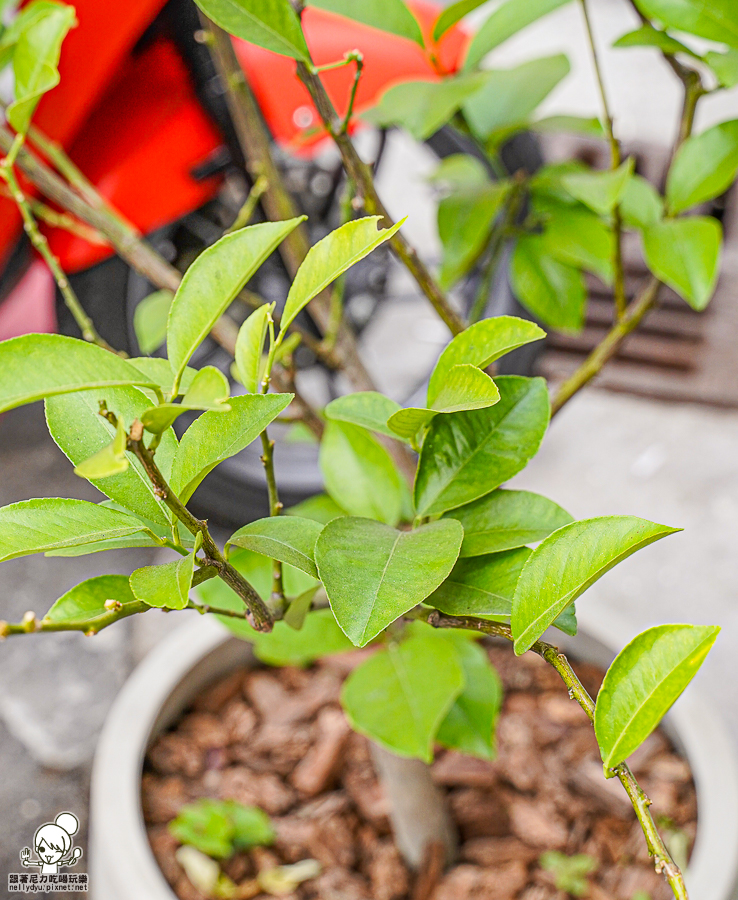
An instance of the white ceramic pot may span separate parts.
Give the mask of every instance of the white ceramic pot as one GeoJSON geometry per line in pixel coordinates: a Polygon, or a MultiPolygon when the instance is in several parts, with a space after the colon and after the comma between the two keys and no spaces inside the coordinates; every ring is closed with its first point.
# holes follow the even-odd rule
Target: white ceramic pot
{"type": "MultiPolygon", "coordinates": [[[[141,775],[145,751],[154,737],[173,723],[202,687],[253,659],[248,644],[232,637],[215,619],[194,617],[155,648],[131,675],[111,710],[99,742],[92,775],[90,849],[90,890],[95,900],[175,900],[175,896],[162,875],[148,843],[141,806],[141,775]]],[[[693,690],[688,690],[669,714],[663,725],[688,760],[696,783],[699,816],[697,838],[686,878],[691,900],[733,900],[738,877],[738,769],[733,750],[722,725],[708,703],[693,690]]],[[[556,642],[567,649],[575,649],[578,657],[606,667],[631,636],[622,623],[588,615],[584,609],[580,612],[580,633],[576,639],[565,639],[557,632],[556,642]]]]}

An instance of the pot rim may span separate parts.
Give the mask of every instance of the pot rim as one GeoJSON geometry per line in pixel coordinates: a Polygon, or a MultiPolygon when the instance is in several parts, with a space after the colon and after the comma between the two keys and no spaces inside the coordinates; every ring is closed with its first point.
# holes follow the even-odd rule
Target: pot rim
{"type": "MultiPolygon", "coordinates": [[[[90,809],[90,884],[93,895],[108,900],[176,900],[151,851],[146,833],[141,802],[140,782],[144,757],[152,735],[168,725],[203,685],[254,659],[249,644],[234,637],[221,623],[211,617],[196,617],[170,634],[136,667],[113,704],[100,737],[93,764],[90,809]]],[[[695,845],[685,877],[692,900],[731,900],[738,877],[738,765],[732,745],[711,704],[692,689],[682,696],[665,718],[664,725],[689,761],[697,790],[699,820],[695,845]]],[[[614,658],[613,644],[623,647],[633,636],[634,629],[614,615],[590,609],[578,611],[580,634],[575,640],[557,633],[555,643],[605,666],[614,658]]]]}

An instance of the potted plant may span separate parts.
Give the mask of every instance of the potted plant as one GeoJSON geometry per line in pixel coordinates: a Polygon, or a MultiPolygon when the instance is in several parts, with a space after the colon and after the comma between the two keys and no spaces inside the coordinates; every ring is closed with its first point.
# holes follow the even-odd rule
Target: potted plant
{"type": "MultiPolygon", "coordinates": [[[[305,42],[298,13],[286,1],[230,6],[203,0],[204,12],[239,36],[290,56],[343,160],[355,207],[370,214],[347,221],[305,252],[278,315],[274,303],[261,303],[244,322],[233,347],[237,377],[244,390],[233,397],[228,379],[215,367],[189,368],[194,353],[263,262],[302,227],[303,216],[238,227],[203,252],[188,268],[168,308],[165,358],[122,358],[101,341],[40,232],[15,170],[20,167],[96,228],[125,244],[108,217],[70,198],[23,149],[36,99],[54,82],[25,81],[20,37],[44,23],[46,70],[53,72],[72,14],[60,4],[24,18],[6,42],[15,55],[17,95],[7,114],[15,133],[0,172],[22,213],[32,242],[46,259],[82,329],[83,339],[30,334],[0,344],[0,410],[44,399],[50,432],[76,469],[109,497],[99,505],[64,498],[22,501],[0,510],[0,541],[5,559],[36,552],[81,553],[136,546],[166,547],[175,557],[124,576],[90,578],[57,600],[46,615],[0,626],[2,636],[77,629],[91,635],[121,619],[158,607],[215,613],[258,648],[271,640],[298,646],[303,663],[347,647],[373,648],[346,680],[341,703],[353,727],[389,752],[381,766],[391,796],[397,797],[407,769],[397,760],[418,759],[413,776],[423,784],[436,742],[453,749],[490,748],[497,698],[493,669],[473,639],[481,634],[509,640],[516,655],[532,652],[550,664],[593,725],[607,779],[620,779],[642,828],[649,852],[677,898],[688,896],[684,878],[654,823],[647,798],[627,764],[695,674],[717,636],[717,627],[663,624],[638,635],[614,658],[595,702],[558,648],[542,639],[551,625],[571,636],[577,629],[575,601],[614,564],[679,529],[623,515],[575,521],[551,500],[501,487],[535,456],[553,412],[591,379],[653,306],[664,282],[699,309],[709,301],[717,277],[720,231],[714,219],[678,215],[727,187],[738,168],[738,133],[731,122],[690,138],[696,103],[706,91],[699,73],[675,54],[697,55],[648,23],[627,41],[658,46],[685,83],[685,105],[664,199],[622,159],[605,99],[603,130],[611,142],[612,168],[602,173],[565,165],[493,180],[472,154],[450,159],[441,169],[446,190],[444,280],[448,285],[480,262],[490,279],[509,240],[516,241],[511,272],[520,299],[543,321],[563,328],[580,326],[585,297],[581,270],[592,270],[613,283],[615,323],[600,347],[550,401],[543,379],[494,374],[498,359],[545,336],[535,323],[509,315],[464,322],[385,211],[368,168],[357,155],[348,133],[363,60],[349,49],[342,63],[357,70],[344,115],[337,117],[305,42]],[[305,308],[385,240],[391,244],[454,336],[430,374],[425,404],[405,408],[376,391],[359,391],[331,401],[319,415],[295,389],[291,329],[305,308]],[[208,526],[187,505],[208,472],[260,439],[271,516],[243,525],[220,547],[208,526]],[[320,460],[327,493],[284,515],[269,428],[290,406],[320,440],[320,460]],[[626,229],[640,231],[651,276],[632,303],[626,299],[621,242],[626,229]],[[269,587],[258,591],[259,557],[270,561],[269,587]],[[173,428],[180,415],[200,413],[178,440],[173,428]],[[472,696],[480,683],[491,686],[486,696],[472,696]]],[[[530,109],[508,123],[490,122],[490,97],[500,88],[495,73],[471,71],[428,84],[400,86],[385,96],[373,118],[425,134],[451,118],[494,163],[505,138],[522,125],[530,109]]],[[[427,832],[407,818],[404,832],[421,843],[403,848],[411,865],[437,840],[452,854],[440,799],[427,832]]],[[[490,46],[532,20],[513,0],[481,30],[490,46]]],[[[208,24],[220,68],[230,77],[230,102],[248,104],[222,32],[208,24]]],[[[195,667],[222,643],[226,669],[237,647],[207,625],[187,660],[195,667]]],[[[712,20],[687,21],[640,2],[644,15],[707,38],[717,38],[712,20]]],[[[141,722],[139,751],[170,704],[158,699],[141,722]]],[[[431,47],[469,6],[442,13],[425,41],[431,47]]],[[[731,55],[704,57],[727,84],[731,55]]],[[[466,58],[471,70],[481,59],[480,36],[466,58]]],[[[269,168],[267,192],[279,190],[278,174],[269,168]]],[[[180,673],[165,685],[182,696],[180,673]]],[[[372,24],[382,24],[371,12],[352,12],[372,24]]],[[[357,368],[349,348],[341,364],[357,368]]]]}

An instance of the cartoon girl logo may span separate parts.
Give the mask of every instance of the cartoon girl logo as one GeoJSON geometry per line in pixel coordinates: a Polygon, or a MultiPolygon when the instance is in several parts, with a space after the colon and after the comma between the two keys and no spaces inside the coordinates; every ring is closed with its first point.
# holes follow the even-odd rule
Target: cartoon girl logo
{"type": "Polygon", "coordinates": [[[57,875],[60,866],[74,866],[82,855],[82,848],[72,848],[72,837],[77,831],[80,823],[74,814],[67,812],[63,812],[56,817],[55,822],[42,825],[36,832],[34,838],[34,848],[38,858],[31,860],[31,849],[23,848],[20,853],[21,864],[25,867],[41,867],[41,875],[57,875]]]}

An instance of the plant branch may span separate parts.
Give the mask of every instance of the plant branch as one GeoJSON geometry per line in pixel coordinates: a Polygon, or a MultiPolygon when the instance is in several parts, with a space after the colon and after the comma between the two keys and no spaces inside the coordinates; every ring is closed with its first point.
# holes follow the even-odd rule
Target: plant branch
{"type": "MultiPolygon", "coordinates": [[[[620,780],[628,795],[644,834],[649,852],[654,861],[656,872],[665,876],[677,900],[689,900],[682,873],[670,854],[654,823],[650,810],[651,802],[636,780],[627,763],[622,762],[610,770],[620,780]]],[[[556,646],[538,640],[530,649],[553,667],[561,677],[572,699],[576,700],[591,722],[594,722],[595,703],[573,670],[566,656],[556,646]]],[[[428,617],[428,623],[435,627],[446,628],[459,628],[476,631],[514,641],[510,626],[473,617],[456,617],[433,611],[428,617]]]]}
{"type": "Polygon", "coordinates": [[[258,177],[251,188],[247,197],[236,217],[233,223],[225,233],[231,233],[248,225],[252,218],[258,204],[261,198],[268,188],[268,181],[264,175],[258,177]]]}
{"type": "Polygon", "coordinates": [[[132,615],[148,611],[151,607],[143,601],[137,601],[124,604],[110,599],[105,605],[110,607],[108,612],[90,619],[81,618],[77,619],[69,619],[62,622],[55,622],[45,617],[39,620],[33,612],[27,612],[20,623],[11,623],[4,621],[0,621],[0,640],[10,636],[41,632],[79,631],[88,636],[95,635],[101,630],[118,621],[132,615]]]}

